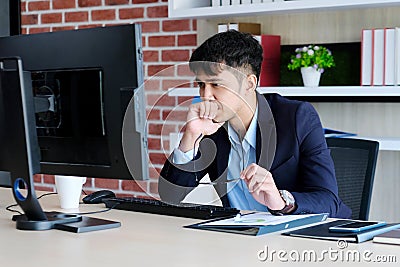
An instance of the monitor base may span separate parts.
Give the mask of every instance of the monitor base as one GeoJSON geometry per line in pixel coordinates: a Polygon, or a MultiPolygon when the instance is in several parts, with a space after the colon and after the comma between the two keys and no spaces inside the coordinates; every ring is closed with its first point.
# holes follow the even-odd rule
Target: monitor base
{"type": "Polygon", "coordinates": [[[57,212],[45,212],[46,217],[47,215],[47,220],[39,221],[30,220],[24,215],[14,215],[12,218],[13,221],[16,221],[16,228],[20,230],[32,230],[34,231],[55,229],[56,224],[63,224],[75,222],[78,222],[82,220],[82,216],[74,214],[68,214],[57,212]]]}

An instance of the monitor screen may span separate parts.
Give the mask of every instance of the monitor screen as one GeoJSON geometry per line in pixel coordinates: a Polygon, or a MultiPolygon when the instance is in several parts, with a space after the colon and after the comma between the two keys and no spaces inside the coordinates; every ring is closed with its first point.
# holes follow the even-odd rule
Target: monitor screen
{"type": "Polygon", "coordinates": [[[147,140],[145,125],[145,103],[142,85],[143,81],[141,38],[140,25],[127,25],[27,35],[12,36],[0,38],[0,57],[11,56],[19,56],[22,60],[24,69],[30,72],[35,105],[36,126],[41,155],[41,173],[46,174],[71,175],[101,178],[130,179],[148,179],[147,140]],[[134,123],[125,123],[126,116],[134,123]]]}

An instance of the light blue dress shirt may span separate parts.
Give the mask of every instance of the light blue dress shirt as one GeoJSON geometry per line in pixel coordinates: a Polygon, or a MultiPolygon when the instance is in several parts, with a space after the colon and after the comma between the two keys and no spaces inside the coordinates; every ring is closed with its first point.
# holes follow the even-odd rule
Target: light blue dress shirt
{"type": "MultiPolygon", "coordinates": [[[[228,171],[227,178],[228,180],[235,179],[240,177],[240,172],[246,168],[249,165],[256,162],[256,135],[257,129],[258,107],[257,105],[255,113],[244,138],[241,143],[238,135],[228,122],[228,134],[231,146],[228,163],[228,171]]],[[[227,183],[227,195],[231,206],[240,210],[249,210],[268,211],[267,207],[256,201],[250,193],[246,183],[242,180],[235,182],[227,183]]],[[[193,150],[183,152],[176,147],[174,150],[173,162],[176,164],[184,164],[193,159],[193,150]]]]}
{"type": "MultiPolygon", "coordinates": [[[[242,141],[240,140],[238,135],[234,129],[228,123],[228,134],[231,145],[228,164],[228,171],[227,178],[228,180],[238,178],[240,177],[240,172],[252,163],[256,163],[256,135],[257,129],[258,105],[255,112],[255,113],[247,131],[242,141]]],[[[241,210],[249,210],[268,211],[267,207],[261,204],[255,200],[249,191],[247,185],[243,180],[236,182],[228,183],[227,186],[228,193],[227,195],[231,206],[241,210]]]]}

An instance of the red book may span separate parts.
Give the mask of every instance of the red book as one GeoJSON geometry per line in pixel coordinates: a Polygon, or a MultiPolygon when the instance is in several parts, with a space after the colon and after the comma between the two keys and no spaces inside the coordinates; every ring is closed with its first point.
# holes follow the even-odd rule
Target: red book
{"type": "Polygon", "coordinates": [[[263,59],[261,69],[259,87],[271,86],[278,86],[280,82],[280,60],[281,52],[280,48],[281,38],[279,35],[260,35],[255,37],[260,41],[263,48],[263,59]]]}

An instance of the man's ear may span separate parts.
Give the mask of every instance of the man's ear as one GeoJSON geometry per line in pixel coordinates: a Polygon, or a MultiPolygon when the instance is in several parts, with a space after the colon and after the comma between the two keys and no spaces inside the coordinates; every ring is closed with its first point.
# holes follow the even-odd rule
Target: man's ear
{"type": "Polygon", "coordinates": [[[246,93],[252,93],[255,89],[256,91],[257,85],[257,77],[253,74],[251,74],[247,76],[246,80],[247,84],[246,89],[246,93]]]}

